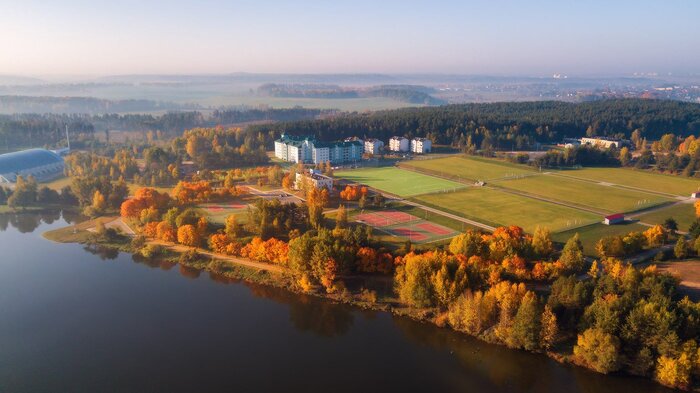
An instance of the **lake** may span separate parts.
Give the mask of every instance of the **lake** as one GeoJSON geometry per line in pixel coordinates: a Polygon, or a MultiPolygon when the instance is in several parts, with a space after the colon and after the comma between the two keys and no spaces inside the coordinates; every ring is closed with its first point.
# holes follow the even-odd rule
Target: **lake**
{"type": "Polygon", "coordinates": [[[487,344],[455,332],[384,313],[367,311],[273,288],[236,282],[174,265],[134,261],[131,255],[90,249],[78,244],[55,244],[40,237],[44,231],[64,226],[72,219],[58,213],[0,216],[0,392],[380,392],[403,391],[460,392],[629,392],[640,393],[669,391],[652,382],[638,378],[600,375],[575,366],[562,365],[544,356],[487,344]]]}

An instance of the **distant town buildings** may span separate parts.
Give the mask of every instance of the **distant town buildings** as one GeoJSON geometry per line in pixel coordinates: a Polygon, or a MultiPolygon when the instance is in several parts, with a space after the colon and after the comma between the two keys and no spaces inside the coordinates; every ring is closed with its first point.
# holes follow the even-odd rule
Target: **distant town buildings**
{"type": "Polygon", "coordinates": [[[431,141],[426,138],[422,138],[416,137],[411,140],[411,152],[418,154],[423,154],[431,152],[431,141]]]}
{"type": "Polygon", "coordinates": [[[375,155],[379,155],[383,149],[384,147],[384,142],[380,140],[371,138],[368,139],[364,141],[364,153],[366,154],[375,155]]]}
{"type": "Polygon", "coordinates": [[[360,160],[365,146],[361,140],[357,140],[326,142],[320,142],[310,136],[294,136],[286,134],[282,134],[280,138],[275,141],[275,156],[283,160],[298,163],[311,163],[315,164],[328,162],[329,161],[333,164],[341,164],[360,160]]]}
{"type": "Polygon", "coordinates": [[[398,136],[393,136],[389,141],[389,148],[391,151],[398,152],[408,152],[409,150],[409,141],[407,138],[398,136]]]}
{"type": "Polygon", "coordinates": [[[331,191],[333,184],[333,179],[329,177],[322,174],[317,170],[311,168],[308,172],[300,173],[296,174],[295,184],[295,188],[298,190],[304,188],[304,181],[306,184],[318,189],[325,188],[331,191]]]}
{"type": "Polygon", "coordinates": [[[623,146],[629,146],[631,141],[627,140],[619,139],[604,137],[584,137],[579,141],[583,145],[588,145],[600,148],[608,148],[612,147],[619,148],[623,146]]]}

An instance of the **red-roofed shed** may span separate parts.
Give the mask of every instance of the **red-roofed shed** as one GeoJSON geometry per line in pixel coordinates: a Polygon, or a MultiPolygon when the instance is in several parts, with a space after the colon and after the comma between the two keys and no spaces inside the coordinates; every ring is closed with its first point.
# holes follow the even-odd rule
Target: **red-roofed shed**
{"type": "Polygon", "coordinates": [[[608,225],[612,225],[624,222],[625,218],[624,214],[620,213],[616,214],[609,215],[604,217],[604,224],[608,225]]]}

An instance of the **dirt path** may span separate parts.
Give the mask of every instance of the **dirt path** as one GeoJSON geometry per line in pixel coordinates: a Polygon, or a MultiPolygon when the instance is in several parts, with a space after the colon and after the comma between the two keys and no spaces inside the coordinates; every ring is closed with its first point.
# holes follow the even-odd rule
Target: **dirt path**
{"type": "MultiPolygon", "coordinates": [[[[208,256],[215,259],[227,261],[239,265],[259,270],[263,270],[278,273],[283,273],[287,271],[287,269],[281,266],[251,260],[237,257],[214,253],[200,248],[195,248],[198,254],[208,256]]],[[[154,244],[162,246],[174,251],[182,253],[193,249],[192,247],[184,246],[157,240],[150,240],[147,244],[154,244]]]]}

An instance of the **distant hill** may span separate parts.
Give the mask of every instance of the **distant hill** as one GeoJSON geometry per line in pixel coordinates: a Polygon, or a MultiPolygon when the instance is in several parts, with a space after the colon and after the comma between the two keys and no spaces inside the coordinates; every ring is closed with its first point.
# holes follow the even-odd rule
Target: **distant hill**
{"type": "Polygon", "coordinates": [[[110,113],[143,112],[171,110],[198,109],[193,105],[184,105],[168,102],[136,99],[120,100],[109,100],[90,97],[62,97],[5,95],[0,97],[0,113],[6,114],[19,113],[50,113],[73,114],[95,114],[110,113]]]}
{"type": "Polygon", "coordinates": [[[430,95],[434,90],[430,87],[411,85],[383,85],[367,87],[342,87],[337,85],[317,84],[286,84],[269,83],[261,85],[258,89],[258,94],[275,97],[300,98],[341,99],[372,97],[382,97],[394,99],[398,101],[421,105],[439,105],[447,103],[430,95]]]}

